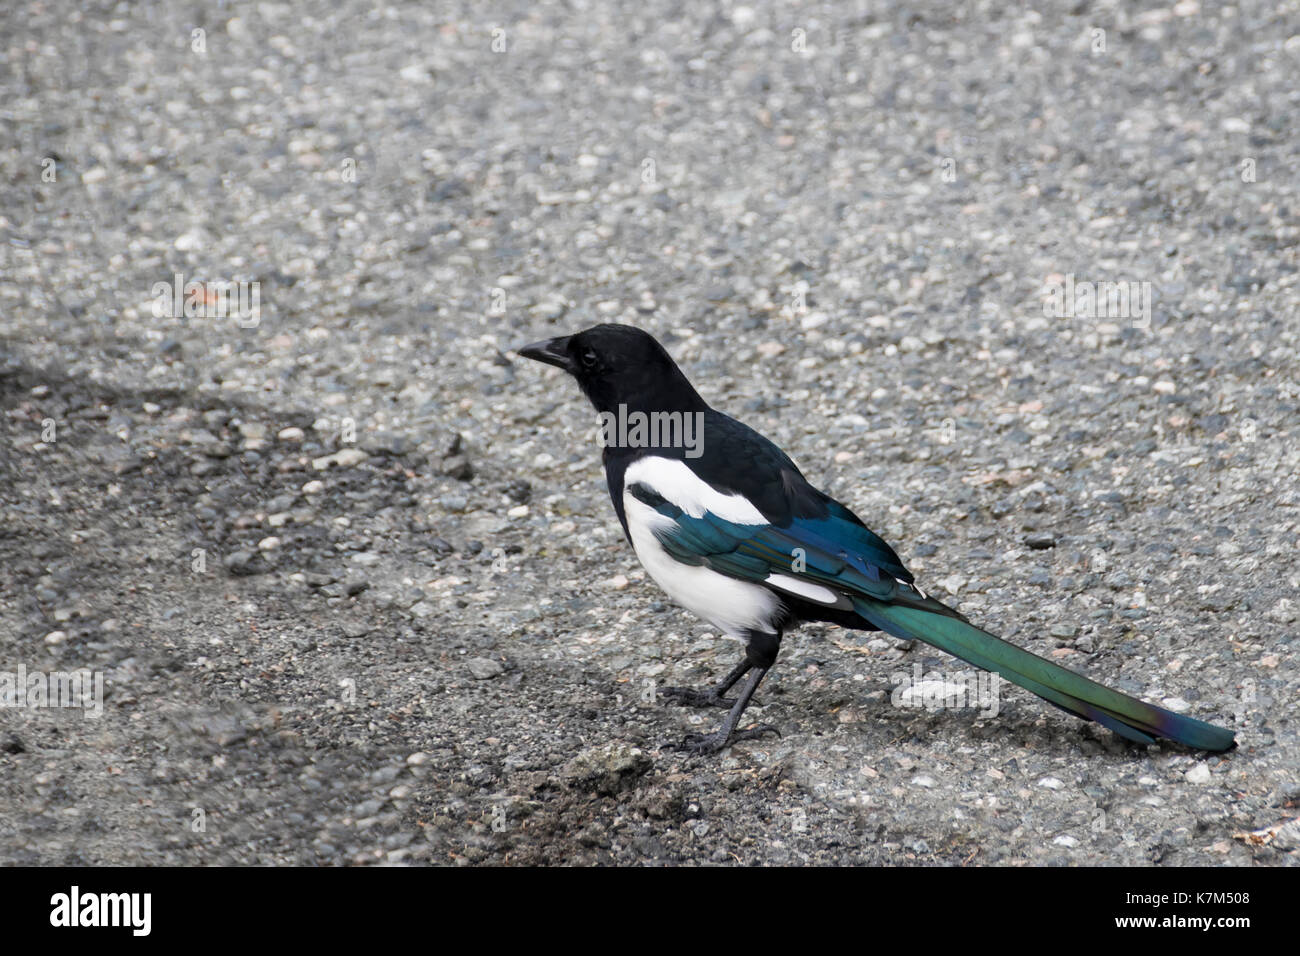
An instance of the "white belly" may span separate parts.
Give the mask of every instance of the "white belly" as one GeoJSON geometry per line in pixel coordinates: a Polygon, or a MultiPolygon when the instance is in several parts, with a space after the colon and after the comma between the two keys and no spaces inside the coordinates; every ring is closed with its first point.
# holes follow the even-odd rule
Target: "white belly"
{"type": "Polygon", "coordinates": [[[728,636],[740,638],[750,629],[771,633],[777,631],[773,624],[781,609],[780,599],[767,587],[729,577],[706,567],[681,564],[667,553],[654,535],[654,530],[677,526],[676,522],[625,492],[623,498],[629,533],[637,557],[650,576],[676,603],[712,624],[728,636]]]}

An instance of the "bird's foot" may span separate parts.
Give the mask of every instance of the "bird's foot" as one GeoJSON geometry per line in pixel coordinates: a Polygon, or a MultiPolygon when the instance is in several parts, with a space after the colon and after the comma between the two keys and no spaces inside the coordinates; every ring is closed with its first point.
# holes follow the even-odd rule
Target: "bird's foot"
{"type": "Polygon", "coordinates": [[[728,735],[722,730],[709,734],[688,734],[675,749],[699,755],[713,755],[731,744],[746,740],[756,739],[769,732],[781,737],[780,731],[774,726],[765,724],[742,730],[737,730],[728,735]]]}
{"type": "Polygon", "coordinates": [[[667,687],[658,691],[658,695],[675,700],[684,706],[700,708],[709,707],[719,707],[729,709],[737,702],[733,699],[722,696],[715,690],[701,691],[683,687],[667,687]]]}

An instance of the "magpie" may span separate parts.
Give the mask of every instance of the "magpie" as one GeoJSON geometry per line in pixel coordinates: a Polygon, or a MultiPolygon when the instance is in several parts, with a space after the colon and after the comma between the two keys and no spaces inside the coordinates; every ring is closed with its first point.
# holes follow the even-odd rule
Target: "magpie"
{"type": "Polygon", "coordinates": [[[712,689],[665,688],[664,695],[692,707],[723,707],[729,711],[716,733],[687,735],[682,748],[703,755],[777,729],[768,725],[740,729],[742,714],[777,657],[783,633],[803,622],[822,622],[922,641],[1019,685],[1073,715],[1098,722],[1125,739],[1147,745],[1162,737],[1196,749],[1217,752],[1235,747],[1233,732],[1132,698],[995,637],[922,591],[895,551],[845,506],[811,485],[788,455],[756,431],[707,405],[659,342],[635,326],[605,324],[517,349],[518,355],[564,369],[599,412],[608,491],[626,537],[650,577],[676,602],[746,646],[744,658],[712,689]]]}

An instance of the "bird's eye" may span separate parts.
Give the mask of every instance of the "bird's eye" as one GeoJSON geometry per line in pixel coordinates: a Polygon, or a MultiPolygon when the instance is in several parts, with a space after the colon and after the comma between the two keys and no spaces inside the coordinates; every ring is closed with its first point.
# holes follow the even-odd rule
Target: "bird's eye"
{"type": "Polygon", "coordinates": [[[598,363],[598,358],[596,353],[591,349],[585,349],[580,356],[580,362],[585,369],[594,369],[598,363]]]}

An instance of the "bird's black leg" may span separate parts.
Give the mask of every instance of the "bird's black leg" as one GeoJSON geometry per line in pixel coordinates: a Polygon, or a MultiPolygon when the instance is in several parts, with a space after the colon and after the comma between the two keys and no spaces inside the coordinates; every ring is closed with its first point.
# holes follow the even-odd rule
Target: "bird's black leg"
{"type": "Polygon", "coordinates": [[[743,730],[735,730],[742,715],[759,683],[767,672],[767,668],[756,667],[742,686],[734,705],[718,730],[710,734],[688,734],[683,741],[681,749],[700,754],[712,754],[737,741],[756,738],[767,732],[776,733],[779,737],[779,731],[771,725],[760,725],[743,730]]]}
{"type": "Polygon", "coordinates": [[[686,706],[695,707],[718,707],[729,708],[736,704],[735,700],[724,696],[736,682],[755,666],[746,656],[714,689],[702,691],[681,687],[666,687],[659,691],[660,695],[673,699],[686,706]]]}
{"type": "Polygon", "coordinates": [[[750,631],[745,661],[730,673],[721,689],[725,690],[748,672],[752,672],[745,681],[721,727],[712,734],[688,734],[682,743],[681,749],[700,754],[713,754],[735,741],[757,738],[768,731],[779,735],[779,731],[771,725],[761,725],[743,730],[736,730],[742,716],[759,684],[776,659],[781,635],[750,631]]]}

